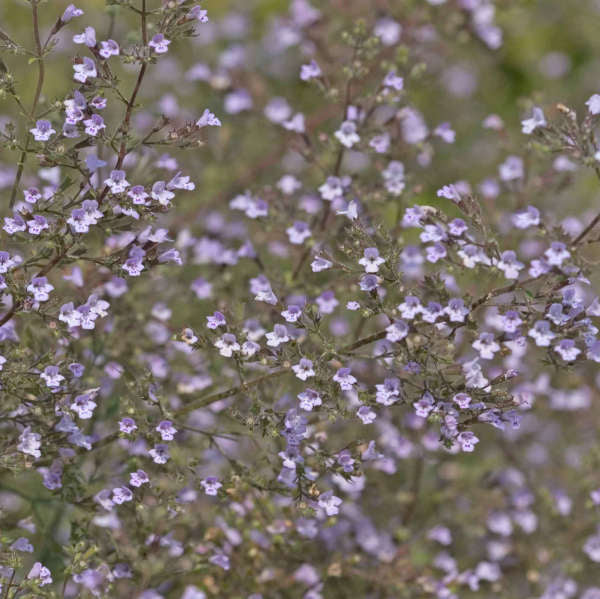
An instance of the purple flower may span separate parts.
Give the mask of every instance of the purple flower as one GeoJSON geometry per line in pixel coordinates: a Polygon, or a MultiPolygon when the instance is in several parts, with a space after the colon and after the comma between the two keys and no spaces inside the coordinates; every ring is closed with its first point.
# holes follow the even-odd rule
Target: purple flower
{"type": "Polygon", "coordinates": [[[214,345],[218,348],[221,355],[225,357],[232,357],[233,353],[240,351],[241,348],[234,334],[226,333],[220,338],[215,341],[214,345]]]}
{"type": "Polygon", "coordinates": [[[120,431],[130,435],[133,432],[138,428],[137,425],[133,419],[129,417],[124,417],[119,423],[119,427],[120,431]]]}
{"type": "Polygon", "coordinates": [[[71,409],[78,414],[81,419],[88,419],[92,418],[94,409],[97,405],[88,394],[85,393],[80,395],[76,396],[73,402],[70,406],[71,409]]]}
{"type": "Polygon", "coordinates": [[[224,105],[225,111],[229,114],[238,114],[244,111],[252,109],[253,103],[252,98],[246,89],[238,89],[231,92],[225,96],[224,105]]]}
{"type": "Polygon", "coordinates": [[[353,459],[349,450],[345,449],[338,454],[337,459],[338,464],[342,467],[343,471],[347,473],[353,472],[355,460],[353,459]]]}
{"type": "Polygon", "coordinates": [[[390,70],[386,75],[383,81],[383,85],[388,88],[398,91],[402,91],[404,87],[404,81],[402,77],[397,75],[395,70],[390,70]]]}
{"type": "Polygon", "coordinates": [[[521,122],[522,126],[522,132],[528,135],[532,133],[536,128],[541,127],[546,127],[547,123],[542,109],[538,106],[534,107],[533,106],[532,117],[521,122]]]}
{"type": "Polygon", "coordinates": [[[85,133],[91,136],[97,136],[101,130],[105,129],[106,126],[103,119],[100,115],[94,114],[90,118],[83,121],[85,128],[85,133]]]}
{"type": "Polygon", "coordinates": [[[49,228],[49,225],[47,220],[44,216],[40,215],[33,215],[33,218],[27,222],[28,232],[33,235],[39,235],[43,231],[49,228]]]}
{"type": "Polygon", "coordinates": [[[222,485],[216,477],[211,476],[204,479],[200,481],[200,483],[204,489],[206,495],[216,496],[218,492],[218,489],[222,487],[222,485]]]}
{"type": "Polygon", "coordinates": [[[110,177],[105,180],[104,184],[108,186],[113,194],[118,194],[124,192],[126,188],[131,184],[125,179],[126,175],[125,171],[121,170],[111,170],[110,177]]]}
{"type": "Polygon", "coordinates": [[[460,447],[463,452],[470,452],[474,451],[475,446],[480,440],[470,431],[465,431],[460,433],[457,437],[457,441],[460,447]]]}
{"type": "Polygon", "coordinates": [[[444,313],[442,306],[437,302],[430,302],[422,309],[421,314],[423,321],[430,323],[435,323],[437,319],[442,317],[444,313]]]}
{"type": "Polygon", "coordinates": [[[46,277],[42,276],[43,277],[34,277],[31,281],[27,288],[27,291],[34,296],[34,300],[37,302],[44,302],[49,300],[49,294],[55,287],[49,283],[46,277]]]}
{"type": "Polygon", "coordinates": [[[42,195],[38,189],[34,187],[24,190],[24,197],[25,201],[29,203],[34,204],[41,199],[42,199],[42,195]]]}
{"type": "Polygon", "coordinates": [[[461,392],[454,395],[453,400],[461,409],[467,409],[471,402],[471,397],[465,393],[461,392]]]}
{"type": "MultiPolygon", "coordinates": [[[[187,13],[187,18],[192,19],[197,19],[201,23],[206,23],[209,21],[206,10],[202,9],[200,5],[192,6],[192,9],[187,13]]],[[[190,599],[194,599],[192,596],[190,599]]]]}
{"type": "Polygon", "coordinates": [[[213,330],[221,326],[226,326],[226,321],[224,315],[220,312],[216,311],[210,316],[206,316],[207,322],[207,327],[213,330]]]}
{"type": "Polygon", "coordinates": [[[168,446],[165,444],[158,444],[154,446],[154,448],[149,450],[148,452],[151,457],[156,464],[165,464],[168,460],[170,456],[168,446]]]}
{"type": "Polygon", "coordinates": [[[69,364],[68,368],[72,373],[75,378],[80,378],[83,374],[85,370],[85,368],[82,364],[75,362],[70,364],[69,364]]]}
{"type": "Polygon", "coordinates": [[[315,372],[313,368],[313,362],[306,358],[302,358],[298,364],[292,366],[292,369],[296,375],[300,380],[305,381],[309,378],[315,376],[315,372]]]}
{"type": "Polygon", "coordinates": [[[585,103],[588,108],[589,113],[594,116],[600,114],[600,95],[594,93],[585,103]]]}
{"type": "Polygon", "coordinates": [[[396,320],[386,328],[386,339],[392,342],[398,342],[407,337],[409,330],[408,324],[402,320],[396,320]]]}
{"type": "Polygon", "coordinates": [[[384,406],[388,406],[398,401],[401,390],[399,378],[390,377],[385,379],[383,384],[376,384],[376,401],[384,406]]]}
{"type": "Polygon", "coordinates": [[[502,181],[508,182],[524,178],[524,167],[522,158],[515,156],[510,156],[499,166],[499,174],[502,181]]]}
{"type": "Polygon", "coordinates": [[[84,44],[90,48],[94,48],[96,45],[96,33],[93,27],[87,26],[83,33],[74,35],[73,38],[73,42],[77,44],[84,44]]]}
{"type": "Polygon", "coordinates": [[[160,422],[157,426],[155,430],[160,434],[163,441],[169,441],[173,440],[176,433],[177,433],[177,429],[173,426],[172,422],[168,420],[165,420],[160,422]]]}
{"type": "Polygon", "coordinates": [[[369,292],[375,292],[378,287],[380,279],[376,275],[372,274],[366,274],[361,277],[359,282],[359,286],[361,290],[369,292]]]}
{"type": "Polygon", "coordinates": [[[230,570],[230,561],[228,556],[222,553],[218,553],[213,555],[209,558],[209,562],[220,567],[225,570],[230,570]]]}
{"type": "Polygon", "coordinates": [[[171,42],[163,35],[163,34],[159,33],[154,35],[148,44],[156,53],[161,54],[168,52],[168,47],[171,42]]]}
{"type": "Polygon", "coordinates": [[[350,148],[360,141],[360,137],[357,132],[357,128],[356,123],[348,120],[343,122],[339,129],[335,132],[335,136],[342,145],[347,148],[350,148]]]}
{"type": "Polygon", "coordinates": [[[290,339],[286,325],[278,324],[274,326],[274,330],[266,334],[267,341],[267,345],[271,347],[277,347],[282,344],[287,343],[290,339]]]}
{"type": "Polygon", "coordinates": [[[581,350],[575,346],[575,341],[572,339],[562,339],[558,344],[554,346],[554,350],[567,362],[573,362],[581,352],[581,350]]]}
{"type": "Polygon", "coordinates": [[[99,53],[104,59],[108,59],[112,56],[117,56],[120,54],[120,50],[119,46],[117,42],[111,39],[101,42],[101,47],[99,53]]]}
{"type": "Polygon", "coordinates": [[[35,579],[39,580],[39,585],[44,586],[52,583],[53,581],[50,570],[44,566],[39,562],[35,562],[33,566],[27,576],[28,580],[35,579]]]}
{"type": "Polygon", "coordinates": [[[144,470],[138,469],[137,471],[130,473],[130,485],[137,488],[141,487],[144,484],[149,484],[150,480],[147,474],[144,470]]]}
{"type": "Polygon", "coordinates": [[[334,495],[330,490],[320,495],[318,500],[318,504],[325,512],[327,516],[331,516],[335,515],[339,513],[339,507],[342,503],[342,500],[338,497],[334,495]]]}
{"type": "Polygon", "coordinates": [[[449,300],[448,305],[444,308],[444,312],[448,315],[450,322],[464,322],[466,317],[469,313],[469,309],[465,307],[464,301],[460,298],[453,298],[449,300]]]}
{"type": "Polygon", "coordinates": [[[282,311],[281,314],[287,322],[292,323],[297,322],[300,317],[302,313],[302,308],[293,304],[288,306],[286,310],[282,311]]]}
{"type": "Polygon", "coordinates": [[[19,436],[19,442],[17,448],[20,452],[30,455],[36,458],[41,457],[40,447],[41,447],[41,434],[31,432],[30,427],[26,427],[19,436]]]}
{"type": "Polygon", "coordinates": [[[34,549],[33,544],[32,546],[28,539],[24,537],[21,537],[16,540],[10,545],[10,549],[14,551],[33,553],[34,549]]]}
{"type": "Polygon", "coordinates": [[[311,264],[311,268],[313,272],[320,272],[328,269],[334,266],[332,262],[320,256],[315,256],[315,257],[311,264]]]}
{"type": "Polygon", "coordinates": [[[450,144],[454,143],[456,137],[456,133],[448,122],[444,122],[434,129],[433,134],[434,135],[441,138],[444,142],[450,144]]]}
{"type": "Polygon", "coordinates": [[[36,126],[28,131],[33,134],[35,141],[48,141],[50,137],[57,132],[52,128],[50,121],[44,119],[36,120],[36,126]]]}
{"type": "Polygon", "coordinates": [[[511,250],[507,250],[501,253],[501,258],[495,262],[496,267],[504,272],[505,277],[509,279],[515,279],[519,277],[519,272],[524,266],[524,264],[518,261],[515,252],[511,250]]]}
{"type": "Polygon", "coordinates": [[[478,351],[482,359],[490,360],[494,358],[494,354],[500,350],[500,345],[496,342],[492,333],[486,332],[482,332],[479,337],[472,345],[474,349],[478,351]]]}
{"type": "Polygon", "coordinates": [[[538,226],[540,222],[540,212],[535,206],[527,206],[526,208],[513,214],[511,219],[515,227],[522,229],[526,229],[532,226],[538,226]]]}
{"type": "Polygon", "coordinates": [[[300,408],[306,411],[312,411],[316,407],[322,405],[322,400],[318,392],[310,388],[306,388],[305,390],[298,394],[299,404],[300,408]]]}
{"type": "Polygon", "coordinates": [[[62,488],[62,480],[63,466],[61,460],[54,460],[49,468],[45,468],[43,467],[38,469],[43,478],[43,483],[46,488],[50,490],[54,490],[62,488]]]}
{"type": "Polygon", "coordinates": [[[379,271],[379,266],[384,263],[385,263],[385,259],[380,256],[377,248],[372,247],[364,249],[363,256],[359,261],[359,264],[365,268],[365,272],[370,273],[375,273],[379,271]]]}
{"type": "Polygon", "coordinates": [[[332,379],[339,384],[341,391],[348,391],[352,389],[357,380],[351,373],[351,369],[346,367],[338,369],[338,370],[332,379]]]}
{"type": "Polygon", "coordinates": [[[390,146],[391,139],[389,133],[385,132],[372,138],[369,142],[369,146],[374,149],[378,153],[386,153],[390,146]]]}
{"type": "Polygon", "coordinates": [[[120,505],[133,499],[133,493],[129,488],[125,487],[117,487],[112,490],[113,495],[112,496],[112,500],[114,504],[120,505]]]}
{"type": "Polygon", "coordinates": [[[366,425],[371,423],[375,420],[377,416],[376,412],[366,405],[362,405],[357,411],[357,416],[361,419],[362,423],[366,425]]]}
{"type": "Polygon", "coordinates": [[[205,109],[201,117],[196,122],[196,126],[200,128],[207,126],[217,127],[221,127],[221,122],[209,109],[205,109]]]}
{"type": "Polygon", "coordinates": [[[308,81],[314,78],[318,78],[323,74],[318,64],[312,59],[311,62],[307,64],[302,65],[300,75],[301,80],[308,81]]]}
{"type": "Polygon", "coordinates": [[[74,79],[81,83],[86,83],[88,78],[94,78],[97,76],[97,72],[95,62],[91,59],[85,56],[80,62],[76,62],[73,66],[74,72],[74,79]]]}
{"type": "Polygon", "coordinates": [[[435,401],[433,397],[430,392],[426,391],[421,398],[413,403],[413,407],[415,408],[415,414],[422,418],[427,418],[430,413],[433,409],[435,401]]]}
{"type": "Polygon", "coordinates": [[[571,256],[570,252],[566,249],[566,245],[561,242],[552,242],[550,248],[545,251],[544,254],[549,265],[554,266],[561,266],[563,262],[571,256]]]}
{"type": "Polygon", "coordinates": [[[73,18],[81,16],[84,14],[84,11],[78,8],[74,4],[69,4],[63,13],[61,17],[61,22],[65,24],[72,20],[73,18]]]}
{"type": "Polygon", "coordinates": [[[295,221],[292,226],[288,227],[286,230],[290,243],[299,245],[304,243],[307,238],[311,236],[311,232],[308,224],[302,221],[295,221]]]}
{"type": "Polygon", "coordinates": [[[386,189],[392,196],[399,196],[405,188],[405,172],[403,163],[396,161],[391,161],[382,173],[386,189]]]}

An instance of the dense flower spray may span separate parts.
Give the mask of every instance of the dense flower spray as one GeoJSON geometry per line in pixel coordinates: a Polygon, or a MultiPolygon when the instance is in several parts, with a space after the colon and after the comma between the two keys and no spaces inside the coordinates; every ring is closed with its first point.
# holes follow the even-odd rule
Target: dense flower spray
{"type": "Polygon", "coordinates": [[[600,560],[598,448],[593,421],[565,425],[564,413],[593,412],[600,358],[600,310],[593,253],[600,239],[600,213],[575,214],[559,223],[543,194],[559,193],[575,175],[598,178],[600,96],[594,93],[581,108],[530,105],[510,132],[496,113],[479,120],[477,135],[496,136],[482,180],[469,183],[450,155],[465,129],[445,112],[436,121],[420,103],[428,90],[427,69],[437,69],[449,94],[469,96],[475,83],[465,66],[445,70],[437,53],[445,32],[493,57],[505,39],[492,0],[432,0],[371,5],[360,1],[338,14],[334,4],[292,0],[263,20],[257,5],[213,12],[192,0],[110,0],[103,15],[87,3],[59,7],[29,0],[34,48],[25,47],[0,26],[0,95],[8,103],[0,132],[0,196],[3,200],[0,242],[0,597],[271,598],[420,597],[600,597],[595,566],[600,560]],[[37,77],[30,100],[18,70],[28,60],[37,77]],[[552,461],[567,462],[567,474],[554,475],[552,461]],[[448,162],[452,178],[438,181],[437,171],[448,162]],[[59,91],[51,87],[53,74],[69,84],[59,91]]]}

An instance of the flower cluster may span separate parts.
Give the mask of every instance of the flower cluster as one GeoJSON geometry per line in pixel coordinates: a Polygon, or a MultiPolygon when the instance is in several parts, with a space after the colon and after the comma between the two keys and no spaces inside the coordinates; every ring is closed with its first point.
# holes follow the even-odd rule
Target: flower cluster
{"type": "MultiPolygon", "coordinates": [[[[476,93],[478,78],[465,64],[446,65],[457,39],[490,62],[515,31],[499,29],[511,16],[492,0],[433,0],[373,6],[361,0],[346,8],[306,0],[211,11],[194,1],[111,0],[102,14],[94,7],[69,5],[62,11],[31,0],[34,48],[23,47],[0,28],[0,96],[11,101],[0,117],[0,195],[5,198],[0,253],[0,595],[7,597],[263,598],[272,597],[522,597],[594,599],[600,597],[594,566],[600,561],[598,442],[594,409],[600,359],[600,302],[596,264],[600,213],[582,213],[574,200],[556,207],[566,188],[574,198],[600,174],[600,94],[591,95],[580,113],[569,106],[529,105],[521,123],[515,107],[507,125],[476,93]],[[429,105],[440,86],[474,110],[429,105]],[[28,59],[38,77],[31,101],[17,71],[28,59]],[[69,56],[68,78],[62,80],[60,56],[69,56]]],[[[560,71],[556,55],[543,64],[548,73],[560,71]]]]}

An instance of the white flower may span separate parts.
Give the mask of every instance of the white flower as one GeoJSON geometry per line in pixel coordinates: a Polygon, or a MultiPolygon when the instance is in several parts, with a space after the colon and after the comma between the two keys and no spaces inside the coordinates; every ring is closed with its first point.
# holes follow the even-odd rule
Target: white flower
{"type": "Polygon", "coordinates": [[[360,137],[356,131],[356,124],[352,121],[345,121],[335,133],[335,137],[339,140],[341,144],[347,148],[350,148],[354,145],[360,141],[360,137]]]}
{"type": "Polygon", "coordinates": [[[538,127],[545,127],[547,124],[544,114],[541,108],[537,107],[534,107],[532,117],[528,119],[522,120],[522,132],[525,134],[530,134],[538,127]]]}

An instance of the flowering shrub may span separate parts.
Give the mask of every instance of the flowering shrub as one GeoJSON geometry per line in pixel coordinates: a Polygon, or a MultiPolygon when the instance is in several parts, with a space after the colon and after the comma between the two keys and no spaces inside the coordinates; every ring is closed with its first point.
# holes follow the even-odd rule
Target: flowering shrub
{"type": "MultiPolygon", "coordinates": [[[[600,356],[600,301],[594,289],[600,213],[580,213],[576,197],[600,171],[596,131],[600,116],[600,94],[575,107],[537,100],[503,118],[492,112],[474,124],[467,109],[477,81],[465,65],[448,68],[442,57],[461,43],[493,63],[506,39],[492,0],[439,0],[368,3],[254,2],[229,9],[185,0],[107,0],[105,10],[90,0],[76,6],[28,0],[27,16],[33,47],[2,25],[0,71],[2,110],[0,185],[3,202],[0,267],[3,306],[0,318],[0,593],[1,597],[280,598],[491,597],[598,598],[600,463],[595,404],[600,356]],[[424,110],[440,84],[461,103],[424,110]],[[479,161],[474,183],[461,178],[469,160],[479,161]],[[565,211],[553,199],[572,193],[565,211]]],[[[542,63],[553,77],[568,57],[558,54],[542,63]]],[[[524,7],[515,0],[499,16],[524,7]]]]}

